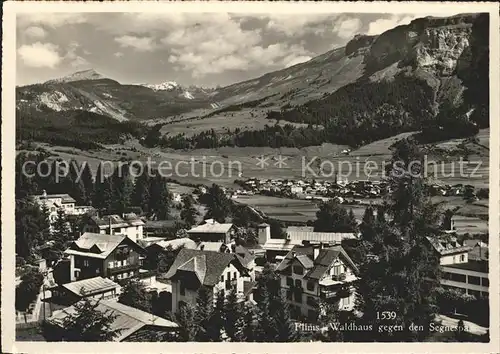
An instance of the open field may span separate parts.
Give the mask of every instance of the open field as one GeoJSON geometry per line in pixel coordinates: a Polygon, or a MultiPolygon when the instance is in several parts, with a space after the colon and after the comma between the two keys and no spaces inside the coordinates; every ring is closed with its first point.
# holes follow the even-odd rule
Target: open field
{"type": "MultiPolygon", "coordinates": [[[[100,160],[117,161],[121,159],[134,160],[145,162],[151,160],[155,166],[163,166],[166,175],[184,184],[209,184],[216,183],[231,187],[235,179],[260,178],[334,180],[336,173],[350,180],[380,179],[384,174],[384,163],[389,162],[391,158],[390,144],[412,133],[404,133],[369,144],[347,154],[341,153],[347,146],[328,144],[303,148],[285,148],[275,149],[267,147],[224,147],[216,149],[202,149],[188,151],[142,147],[136,140],[130,140],[124,145],[108,145],[106,150],[94,151],[83,151],[73,148],[43,146],[65,160],[75,159],[80,162],[87,161],[95,172],[100,160]],[[258,164],[260,159],[264,159],[264,166],[258,164]],[[280,155],[282,159],[280,166],[279,159],[280,155]]],[[[472,143],[467,143],[477,147],[478,154],[468,155],[468,161],[459,162],[459,156],[444,160],[442,156],[428,156],[428,161],[427,176],[432,182],[454,184],[458,183],[471,184],[479,188],[488,186],[489,178],[489,151],[485,148],[472,143]]],[[[479,141],[486,146],[489,144],[489,129],[484,129],[478,136],[479,141]]]]}
{"type": "MultiPolygon", "coordinates": [[[[266,118],[266,110],[262,109],[258,110],[254,109],[245,109],[245,110],[221,113],[208,118],[192,118],[188,120],[180,121],[164,125],[160,131],[163,134],[175,135],[178,134],[184,134],[189,137],[189,136],[214,129],[218,133],[226,132],[228,129],[234,131],[237,127],[241,130],[263,130],[265,125],[272,126],[276,124],[276,120],[266,118]]],[[[294,123],[283,121],[278,122],[281,126],[288,124],[299,127],[302,126],[306,128],[307,124],[294,123]]]]}

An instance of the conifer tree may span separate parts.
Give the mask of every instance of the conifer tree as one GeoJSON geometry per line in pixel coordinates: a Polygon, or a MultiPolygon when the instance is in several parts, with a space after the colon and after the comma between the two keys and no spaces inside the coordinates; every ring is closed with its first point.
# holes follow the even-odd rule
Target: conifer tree
{"type": "Polygon", "coordinates": [[[150,202],[151,198],[150,189],[150,178],[148,173],[144,173],[137,177],[135,181],[134,190],[132,196],[132,204],[135,206],[140,206],[143,212],[149,213],[150,209],[150,202]]]}
{"type": "Polygon", "coordinates": [[[209,341],[217,342],[221,341],[222,332],[224,328],[224,315],[225,293],[223,289],[217,293],[214,306],[209,322],[207,330],[207,337],[209,341]]]}
{"type": "Polygon", "coordinates": [[[152,296],[148,293],[144,284],[138,280],[132,279],[124,286],[118,300],[121,303],[141,310],[147,312],[152,312],[152,296]]]}
{"type": "Polygon", "coordinates": [[[289,307],[285,300],[281,297],[276,303],[276,309],[274,319],[275,326],[276,330],[275,342],[293,342],[298,340],[298,335],[295,329],[295,327],[291,319],[290,314],[289,307]]]}
{"type": "Polygon", "coordinates": [[[83,169],[82,173],[81,178],[85,192],[85,198],[84,203],[89,206],[92,202],[94,197],[94,181],[91,169],[88,163],[84,161],[83,165],[83,169]]]}
{"type": "Polygon", "coordinates": [[[241,331],[242,328],[237,328],[236,326],[239,318],[243,317],[241,304],[238,299],[238,296],[235,285],[228,294],[224,308],[224,325],[225,331],[228,336],[231,340],[236,340],[236,332],[241,331]]]}
{"type": "Polygon", "coordinates": [[[210,319],[212,315],[213,307],[213,301],[210,289],[202,285],[199,289],[197,295],[197,300],[194,318],[195,323],[199,327],[196,333],[196,341],[209,341],[209,331],[210,319]]]}
{"type": "Polygon", "coordinates": [[[100,342],[111,341],[119,335],[124,329],[112,329],[111,325],[118,316],[109,310],[104,312],[97,309],[99,302],[85,298],[82,300],[74,305],[75,311],[68,314],[61,320],[45,321],[42,325],[42,332],[47,341],[65,341],[88,342],[100,342]]]}
{"type": "Polygon", "coordinates": [[[67,217],[65,213],[64,209],[60,208],[57,211],[57,216],[53,226],[53,237],[56,243],[56,248],[61,250],[65,250],[66,244],[70,239],[70,232],[67,217]]]}
{"type": "Polygon", "coordinates": [[[83,181],[79,175],[79,169],[81,168],[75,160],[71,160],[69,164],[69,171],[67,181],[69,188],[66,192],[72,196],[76,200],[77,204],[83,204],[87,201],[87,196],[85,188],[83,181]]]}
{"type": "Polygon", "coordinates": [[[208,209],[205,217],[215,219],[217,222],[224,223],[226,219],[231,213],[231,205],[229,200],[222,189],[222,188],[215,184],[213,184],[208,191],[204,197],[205,203],[208,209]]]}
{"type": "Polygon", "coordinates": [[[124,164],[117,167],[112,177],[112,200],[111,207],[114,212],[121,214],[127,211],[131,204],[131,198],[133,191],[133,183],[132,178],[129,172],[129,165],[124,164]]]}
{"type": "Polygon", "coordinates": [[[194,206],[194,201],[192,197],[193,196],[187,195],[183,198],[183,204],[180,216],[188,228],[189,228],[196,224],[196,218],[199,214],[197,209],[194,206]]]}
{"type": "Polygon", "coordinates": [[[179,340],[188,342],[196,340],[197,332],[199,327],[195,322],[195,310],[189,303],[180,307],[178,313],[176,314],[177,322],[179,326],[179,340]]]}
{"type": "Polygon", "coordinates": [[[167,180],[163,177],[157,173],[156,177],[151,179],[151,185],[150,190],[151,198],[150,209],[155,213],[158,220],[163,220],[168,219],[170,210],[170,203],[171,197],[168,188],[167,184],[167,180]]]}

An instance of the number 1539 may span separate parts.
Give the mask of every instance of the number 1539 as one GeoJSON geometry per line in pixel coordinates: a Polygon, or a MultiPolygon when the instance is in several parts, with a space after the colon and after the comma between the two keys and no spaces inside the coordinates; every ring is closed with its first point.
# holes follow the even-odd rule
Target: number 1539
{"type": "Polygon", "coordinates": [[[378,312],[376,313],[377,317],[377,319],[382,320],[392,320],[396,318],[397,317],[396,312],[392,311],[381,311],[383,312],[378,312]]]}

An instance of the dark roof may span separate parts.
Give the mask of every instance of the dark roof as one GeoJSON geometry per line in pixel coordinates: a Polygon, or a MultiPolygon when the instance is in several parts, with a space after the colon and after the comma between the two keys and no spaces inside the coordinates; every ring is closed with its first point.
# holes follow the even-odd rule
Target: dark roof
{"type": "Polygon", "coordinates": [[[287,253],[287,254],[283,260],[278,266],[275,271],[282,271],[289,267],[296,255],[306,255],[312,258],[314,253],[313,248],[312,246],[306,246],[308,247],[300,246],[297,245],[293,247],[291,251],[287,253]]]}
{"type": "Polygon", "coordinates": [[[251,263],[255,258],[255,256],[251,254],[249,250],[241,245],[237,245],[235,248],[234,253],[240,262],[243,266],[247,267],[249,263],[251,263]]]}
{"type": "Polygon", "coordinates": [[[314,279],[320,279],[339,255],[342,252],[337,248],[341,248],[339,245],[334,248],[330,249],[321,249],[314,263],[314,267],[303,277],[314,279]]]}
{"type": "Polygon", "coordinates": [[[282,271],[290,266],[294,259],[296,259],[303,265],[306,270],[310,269],[304,276],[304,278],[317,279],[319,280],[325,273],[331,265],[338,257],[342,257],[343,260],[348,263],[354,272],[358,272],[358,268],[340,245],[319,250],[318,256],[313,261],[314,253],[314,248],[311,246],[303,247],[305,246],[296,246],[286,255],[284,260],[277,267],[276,271],[282,271]]]}
{"type": "Polygon", "coordinates": [[[200,281],[203,285],[212,286],[216,284],[220,281],[220,277],[223,273],[226,267],[232,262],[239,262],[235,255],[231,253],[223,253],[211,251],[205,251],[189,249],[181,249],[174,262],[167,273],[163,277],[167,279],[171,279],[180,271],[196,274],[200,281]],[[200,276],[204,273],[204,276],[200,276]]]}
{"type": "Polygon", "coordinates": [[[464,263],[459,263],[443,265],[443,267],[448,267],[467,270],[475,271],[479,272],[488,273],[489,269],[489,265],[487,261],[469,260],[468,262],[464,263]]]}

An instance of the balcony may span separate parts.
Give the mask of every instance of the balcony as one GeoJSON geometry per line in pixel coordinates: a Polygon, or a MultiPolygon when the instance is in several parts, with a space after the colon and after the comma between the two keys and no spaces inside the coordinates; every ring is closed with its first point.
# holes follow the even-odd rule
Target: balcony
{"type": "Polygon", "coordinates": [[[126,271],[134,270],[138,270],[140,267],[140,265],[139,264],[129,264],[127,265],[118,267],[108,268],[108,271],[110,275],[120,273],[126,271]]]}
{"type": "Polygon", "coordinates": [[[358,279],[355,275],[352,274],[342,273],[338,275],[334,275],[327,277],[326,277],[319,282],[320,286],[331,286],[340,285],[346,283],[352,282],[358,279]]]}

